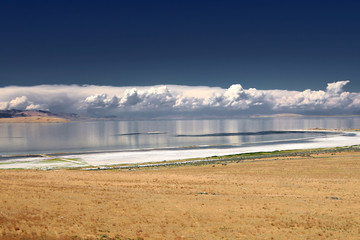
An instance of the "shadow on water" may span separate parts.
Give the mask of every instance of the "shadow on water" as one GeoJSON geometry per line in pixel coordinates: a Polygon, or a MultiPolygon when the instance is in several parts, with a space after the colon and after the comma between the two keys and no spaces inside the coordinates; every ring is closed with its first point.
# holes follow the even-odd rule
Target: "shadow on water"
{"type": "Polygon", "coordinates": [[[315,131],[260,131],[256,132],[241,132],[225,133],[221,133],[201,134],[179,134],[174,136],[179,137],[214,137],[233,136],[253,136],[262,135],[260,136],[267,135],[288,134],[305,134],[326,136],[327,135],[340,134],[338,133],[333,132],[315,131]]]}

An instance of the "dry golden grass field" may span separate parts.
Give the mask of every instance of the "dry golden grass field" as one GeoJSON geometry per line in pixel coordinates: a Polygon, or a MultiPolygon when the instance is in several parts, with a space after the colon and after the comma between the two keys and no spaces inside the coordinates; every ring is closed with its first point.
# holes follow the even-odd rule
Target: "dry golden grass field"
{"type": "Polygon", "coordinates": [[[155,169],[94,171],[67,170],[51,171],[17,170],[0,170],[0,239],[260,239],[360,239],[360,152],[344,152],[334,154],[327,153],[305,157],[287,157],[235,163],[197,166],[163,167],[155,169]]]}

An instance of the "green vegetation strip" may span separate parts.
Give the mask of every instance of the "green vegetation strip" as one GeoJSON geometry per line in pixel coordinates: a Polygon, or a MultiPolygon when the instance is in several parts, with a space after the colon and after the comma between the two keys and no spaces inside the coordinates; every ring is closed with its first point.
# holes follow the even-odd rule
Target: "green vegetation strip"
{"type": "Polygon", "coordinates": [[[65,162],[77,164],[83,164],[85,163],[80,160],[81,159],[75,158],[72,159],[68,158],[70,159],[64,158],[49,158],[51,159],[47,159],[39,161],[38,163],[56,163],[65,162]]]}

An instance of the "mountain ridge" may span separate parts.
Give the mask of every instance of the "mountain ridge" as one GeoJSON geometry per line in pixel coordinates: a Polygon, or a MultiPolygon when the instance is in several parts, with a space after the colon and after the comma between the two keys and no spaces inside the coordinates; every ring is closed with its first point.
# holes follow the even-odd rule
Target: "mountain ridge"
{"type": "Polygon", "coordinates": [[[85,118],[80,116],[76,114],[58,113],[53,113],[49,111],[41,110],[27,110],[11,109],[9,110],[0,110],[0,122],[55,122],[64,122],[77,121],[85,119],[85,118]]]}

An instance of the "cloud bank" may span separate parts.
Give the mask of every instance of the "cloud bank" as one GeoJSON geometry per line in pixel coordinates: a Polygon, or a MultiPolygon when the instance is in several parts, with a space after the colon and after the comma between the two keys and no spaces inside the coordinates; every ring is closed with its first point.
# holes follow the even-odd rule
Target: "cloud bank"
{"type": "Polygon", "coordinates": [[[360,93],[344,91],[344,86],[351,81],[329,82],[325,90],[313,90],[309,89],[302,91],[276,90],[260,90],[253,88],[245,89],[239,84],[235,84],[226,89],[216,87],[171,85],[164,86],[134,87],[99,86],[89,85],[43,85],[27,87],[11,86],[0,88],[0,110],[10,109],[33,110],[46,110],[54,112],[75,113],[93,116],[107,116],[111,115],[121,117],[142,116],[148,116],[199,115],[245,115],[279,113],[283,112],[305,114],[360,114],[360,93]]]}

